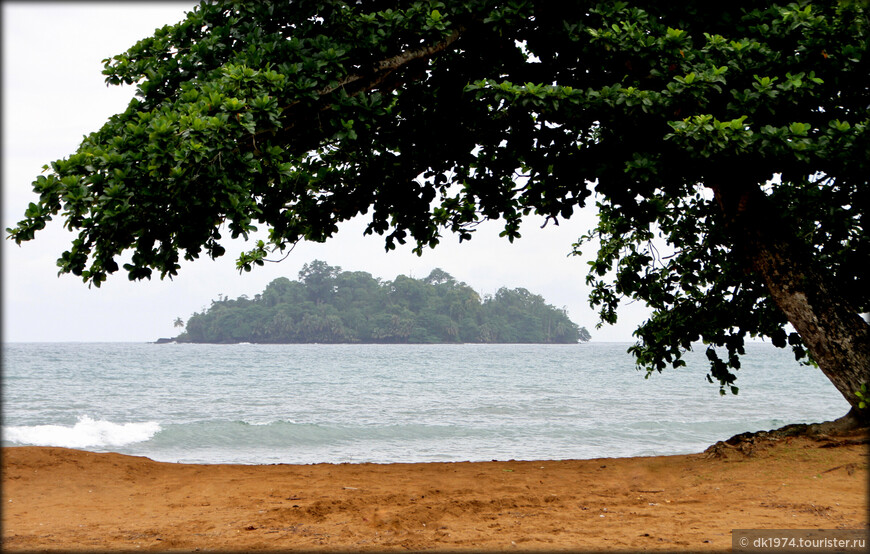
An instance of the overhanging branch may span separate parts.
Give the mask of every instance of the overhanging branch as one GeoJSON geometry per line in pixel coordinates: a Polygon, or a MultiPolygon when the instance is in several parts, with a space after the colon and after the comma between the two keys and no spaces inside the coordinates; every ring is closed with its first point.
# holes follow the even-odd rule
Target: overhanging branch
{"type": "MultiPolygon", "coordinates": [[[[374,65],[373,72],[349,75],[334,85],[322,89],[317,93],[320,97],[325,96],[349,85],[365,79],[369,80],[368,84],[358,87],[357,93],[362,90],[367,90],[383,81],[387,75],[413,61],[427,58],[446,49],[458,39],[466,29],[461,25],[440,42],[416,50],[404,52],[398,55],[382,60],[374,65]]],[[[302,101],[297,101],[281,108],[283,110],[290,109],[302,101]]]]}
{"type": "MultiPolygon", "coordinates": [[[[318,97],[323,98],[340,89],[353,85],[353,89],[348,96],[355,96],[366,90],[371,90],[381,85],[385,82],[399,70],[414,62],[425,59],[447,49],[461,37],[467,27],[460,25],[449,35],[439,42],[415,50],[407,51],[392,57],[380,61],[375,64],[370,72],[349,75],[334,85],[322,89],[317,92],[318,97]]],[[[285,133],[297,126],[297,118],[291,118],[291,123],[279,129],[264,129],[253,133],[252,137],[278,132],[285,133]]],[[[281,108],[283,112],[302,106],[302,99],[281,108]]],[[[327,103],[312,113],[320,113],[330,108],[333,104],[327,103]]],[[[391,82],[390,91],[396,88],[403,82],[397,79],[391,82]]],[[[308,117],[313,115],[309,112],[308,117]]]]}

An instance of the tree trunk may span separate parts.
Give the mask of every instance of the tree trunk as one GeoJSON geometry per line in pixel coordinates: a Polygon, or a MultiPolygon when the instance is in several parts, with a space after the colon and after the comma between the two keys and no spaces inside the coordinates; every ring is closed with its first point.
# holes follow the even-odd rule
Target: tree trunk
{"type": "Polygon", "coordinates": [[[838,292],[830,277],[817,269],[805,246],[792,239],[788,234],[789,227],[775,218],[776,209],[757,185],[728,184],[710,186],[725,218],[725,223],[735,242],[735,251],[743,255],[749,269],[762,277],[772,298],[801,337],[813,360],[852,406],[851,413],[867,423],[870,418],[870,408],[858,409],[859,400],[855,393],[864,384],[870,385],[870,326],[838,292]]]}

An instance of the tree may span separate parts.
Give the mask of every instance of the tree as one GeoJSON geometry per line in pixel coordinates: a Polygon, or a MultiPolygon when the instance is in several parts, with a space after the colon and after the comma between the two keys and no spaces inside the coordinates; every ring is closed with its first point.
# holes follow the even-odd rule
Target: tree
{"type": "Polygon", "coordinates": [[[323,261],[315,260],[309,264],[305,263],[299,273],[299,280],[306,285],[311,300],[318,305],[328,301],[336,291],[336,286],[335,281],[342,268],[330,266],[323,261]]]}
{"type": "Polygon", "coordinates": [[[470,0],[400,2],[297,1],[292,3],[205,1],[179,24],[166,26],[104,64],[108,84],[136,84],[138,93],[128,109],[85,138],[76,154],[51,163],[33,185],[38,196],[10,237],[27,242],[58,213],[77,235],[59,267],[97,286],[119,268],[117,257],[131,255],[124,268],[131,279],[176,275],[182,259],[223,255],[222,232],[247,238],[261,224],[270,234],[236,262],[245,271],[301,240],[324,241],[336,232],[338,223],[363,213],[370,218],[366,233],[383,235],[387,250],[412,239],[418,252],[437,245],[444,231],[468,240],[481,219],[504,219],[504,237],[516,240],[521,219],[533,212],[556,224],[597,193],[601,222],[585,239],[599,242],[598,256],[591,266],[592,302],[611,323],[622,299],[643,300],[654,313],[638,330],[633,354],[648,372],[684,364],[680,355],[699,339],[708,344],[712,378],[732,390],[745,337],[765,337],[818,365],[857,411],[857,390],[870,380],[870,327],[857,314],[870,310],[868,277],[862,267],[870,251],[865,219],[870,161],[867,10],[861,2],[727,3],[691,2],[570,2],[470,0]]]}
{"type": "Polygon", "coordinates": [[[430,272],[430,274],[423,280],[426,284],[435,285],[443,284],[452,285],[456,281],[450,274],[439,268],[436,268],[430,272]]]}

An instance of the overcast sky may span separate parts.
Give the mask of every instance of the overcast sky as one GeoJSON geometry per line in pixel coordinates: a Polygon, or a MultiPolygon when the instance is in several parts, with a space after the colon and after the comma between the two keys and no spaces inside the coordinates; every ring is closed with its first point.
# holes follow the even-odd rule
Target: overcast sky
{"type": "MultiPolygon", "coordinates": [[[[362,237],[365,221],[349,221],[335,238],[324,244],[301,243],[286,260],[240,275],[234,265],[235,254],[246,248],[244,242],[225,244],[229,253],[215,261],[207,259],[184,263],[176,279],[129,282],[122,270],[112,276],[99,288],[89,288],[73,275],[57,276],[56,260],[73,239],[57,219],[34,240],[19,247],[7,239],[2,242],[3,338],[6,342],[35,341],[151,341],[179,333],[172,321],[202,310],[221,293],[232,298],[260,293],[270,281],[282,275],[294,280],[304,263],[319,259],[347,270],[363,270],[383,279],[392,279],[399,273],[422,279],[434,268],[440,268],[484,294],[492,294],[501,286],[526,288],[558,307],[566,307],[572,320],[588,329],[597,341],[632,341],[631,333],[647,311],[637,304],[622,311],[619,325],[593,329],[598,319],[587,303],[586,258],[568,256],[573,242],[594,224],[594,212],[587,210],[560,224],[540,229],[540,220],[530,220],[523,228],[523,238],[512,244],[498,237],[498,223],[481,226],[472,241],[460,244],[454,236],[446,236],[440,245],[418,257],[407,247],[385,254],[381,237],[362,237]]],[[[123,51],[164,24],[180,21],[194,2],[57,2],[2,2],[3,231],[20,220],[28,203],[35,200],[31,184],[45,163],[71,155],[86,133],[97,130],[110,115],[123,111],[134,92],[131,87],[107,87],[103,81],[101,60],[123,51]]]]}

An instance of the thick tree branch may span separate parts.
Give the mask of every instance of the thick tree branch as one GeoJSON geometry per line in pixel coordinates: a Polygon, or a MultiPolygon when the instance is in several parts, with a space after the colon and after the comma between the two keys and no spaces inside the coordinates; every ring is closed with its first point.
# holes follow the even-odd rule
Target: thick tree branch
{"type": "MultiPolygon", "coordinates": [[[[374,90],[382,85],[395,75],[396,71],[417,61],[426,59],[433,55],[445,50],[458,40],[466,30],[465,26],[460,25],[449,35],[439,42],[415,50],[407,51],[392,57],[380,61],[375,64],[370,72],[353,74],[346,77],[333,86],[323,88],[316,93],[321,99],[338,90],[358,83],[348,95],[352,97],[369,90],[374,90]]],[[[290,123],[279,130],[273,129],[265,129],[253,133],[252,137],[268,134],[285,133],[294,129],[299,122],[299,117],[292,117],[290,123]]],[[[308,110],[304,119],[308,121],[315,115],[331,108],[332,104],[328,103],[321,106],[314,112],[308,110]]],[[[282,107],[282,113],[298,108],[304,107],[301,100],[282,107]]],[[[394,78],[387,90],[393,90],[399,87],[404,82],[394,78]]]]}
{"type": "MultiPolygon", "coordinates": [[[[375,64],[371,72],[360,73],[347,76],[334,85],[320,90],[317,94],[322,97],[364,79],[369,79],[368,83],[358,87],[354,95],[363,90],[370,90],[385,79],[387,75],[413,61],[427,58],[446,49],[458,39],[466,29],[462,26],[458,26],[453,32],[440,42],[415,50],[407,51],[395,56],[380,61],[375,64]]],[[[298,101],[281,108],[285,110],[289,109],[302,102],[298,101]]]]}

